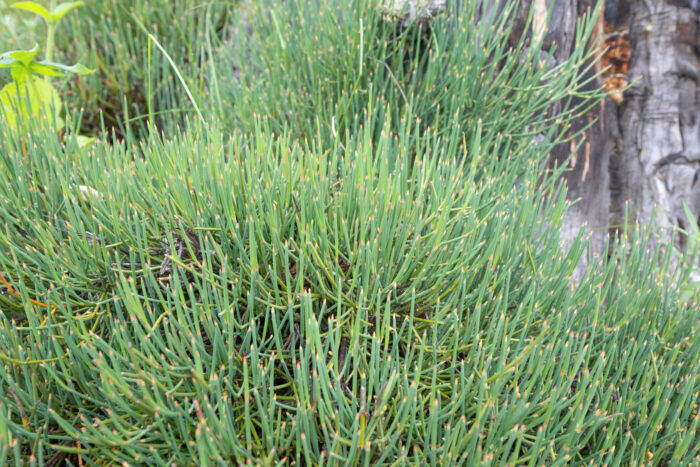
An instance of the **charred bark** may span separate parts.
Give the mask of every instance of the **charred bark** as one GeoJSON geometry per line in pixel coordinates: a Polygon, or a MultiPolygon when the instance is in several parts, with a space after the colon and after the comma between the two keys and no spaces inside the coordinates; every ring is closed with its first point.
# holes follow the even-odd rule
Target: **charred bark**
{"type": "MultiPolygon", "coordinates": [[[[577,200],[565,221],[565,237],[573,237],[584,223],[591,229],[593,252],[602,253],[606,236],[616,234],[625,223],[625,211],[629,212],[628,222],[655,223],[662,236],[670,236],[672,226],[688,228],[683,202],[687,203],[696,219],[700,218],[700,0],[606,0],[598,20],[596,44],[607,49],[597,69],[607,69],[595,85],[604,86],[609,93],[608,98],[576,123],[578,129],[595,120],[595,124],[586,130],[581,147],[568,161],[570,171],[566,174],[570,200],[577,200]]],[[[576,19],[597,4],[596,0],[533,0],[532,4],[542,3],[548,8],[553,1],[552,14],[544,39],[544,49],[556,44],[555,60],[561,61],[571,53],[576,19]]],[[[560,147],[552,156],[552,164],[565,162],[571,153],[570,147],[560,147]]],[[[532,2],[522,2],[517,21],[521,34],[532,2]]],[[[684,247],[684,239],[679,237],[679,246],[684,247]]]]}

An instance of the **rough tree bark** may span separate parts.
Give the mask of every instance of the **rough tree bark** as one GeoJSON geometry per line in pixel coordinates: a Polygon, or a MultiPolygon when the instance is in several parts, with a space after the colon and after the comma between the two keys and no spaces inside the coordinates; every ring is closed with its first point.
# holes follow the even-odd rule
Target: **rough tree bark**
{"type": "MultiPolygon", "coordinates": [[[[584,223],[591,227],[593,251],[601,254],[606,236],[614,234],[624,222],[626,208],[630,215],[629,220],[647,224],[652,220],[657,227],[689,227],[682,203],[687,203],[696,219],[700,223],[700,0],[606,0],[597,25],[598,45],[609,48],[599,67],[610,67],[601,81],[610,94],[601,105],[593,109],[578,122],[579,127],[597,118],[596,123],[586,131],[583,145],[569,163],[571,170],[567,175],[570,200],[579,200],[570,211],[565,223],[565,236],[572,237],[584,223]],[[628,83],[633,83],[629,89],[621,91],[628,83]]],[[[532,4],[542,4],[548,8],[553,1],[552,15],[545,37],[545,47],[557,42],[556,60],[562,60],[572,51],[575,20],[596,4],[596,0],[533,0],[532,4]]],[[[552,156],[552,161],[562,163],[570,153],[565,147],[552,156]]],[[[530,2],[523,2],[517,22],[524,24],[530,2]]],[[[685,247],[682,236],[677,246],[685,247]]],[[[670,236],[670,228],[660,230],[670,236]]]]}
{"type": "MultiPolygon", "coordinates": [[[[591,82],[590,86],[604,86],[610,96],[576,122],[574,131],[594,122],[585,132],[578,152],[570,160],[571,148],[562,146],[551,155],[551,163],[560,165],[568,160],[570,171],[566,174],[569,200],[577,201],[569,211],[564,223],[563,239],[572,239],[584,225],[591,235],[591,253],[602,254],[606,239],[614,235],[624,226],[625,220],[646,225],[653,221],[657,232],[668,240],[674,226],[684,229],[689,226],[682,202],[686,202],[696,220],[700,224],[700,0],[603,0],[597,24],[595,41],[601,50],[608,48],[594,73],[607,68],[600,80],[591,82]]],[[[544,27],[550,6],[551,16],[546,28],[540,30],[544,35],[544,51],[556,44],[555,63],[565,60],[573,51],[577,18],[597,7],[598,0],[521,0],[512,37],[515,42],[524,34],[533,34],[525,28],[530,8],[534,7],[536,20],[544,27]]],[[[410,13],[411,18],[421,16],[415,11],[425,11],[428,18],[445,7],[445,0],[385,0],[386,4],[410,13]]],[[[480,0],[479,14],[489,14],[500,9],[501,1],[480,0]]],[[[685,239],[679,235],[676,245],[684,249],[685,239]]],[[[579,275],[585,266],[585,260],[578,267],[579,275]]]]}

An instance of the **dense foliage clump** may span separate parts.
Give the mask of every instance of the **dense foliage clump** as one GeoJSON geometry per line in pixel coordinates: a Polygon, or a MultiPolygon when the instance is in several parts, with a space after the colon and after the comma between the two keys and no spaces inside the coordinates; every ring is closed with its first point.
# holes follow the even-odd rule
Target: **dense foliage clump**
{"type": "MultiPolygon", "coordinates": [[[[567,206],[560,168],[547,167],[547,155],[556,144],[578,144],[580,135],[568,135],[569,122],[602,96],[585,90],[582,71],[594,56],[586,47],[593,23],[589,16],[579,26],[577,52],[566,62],[547,68],[536,43],[507,47],[513,2],[496,16],[482,15],[480,2],[463,2],[425,31],[420,26],[396,28],[368,2],[284,2],[218,9],[182,0],[170,9],[148,10],[145,2],[123,2],[113,11],[95,2],[75,31],[98,31],[109,22],[137,18],[116,48],[140,46],[145,62],[129,64],[114,56],[101,73],[78,78],[96,94],[108,76],[175,76],[154,82],[143,103],[132,100],[88,149],[73,138],[40,127],[25,135],[0,123],[0,213],[4,226],[0,231],[0,463],[176,465],[279,464],[547,464],[691,464],[698,461],[699,305],[681,298],[678,280],[684,272],[664,249],[650,246],[643,229],[625,234],[611,244],[608,258],[592,258],[582,279],[571,277],[587,246],[584,237],[562,246],[558,229],[567,206]],[[190,27],[165,38],[148,36],[150,25],[176,21],[179,14],[190,27]],[[181,33],[192,40],[190,57],[174,46],[181,33]],[[123,120],[132,108],[139,108],[139,125],[123,120]],[[550,112],[553,101],[563,102],[559,113],[550,112]],[[162,69],[148,68],[157,55],[162,69]]],[[[86,114],[98,113],[99,101],[86,100],[86,114]]],[[[88,54],[70,58],[93,65],[88,54]]]]}

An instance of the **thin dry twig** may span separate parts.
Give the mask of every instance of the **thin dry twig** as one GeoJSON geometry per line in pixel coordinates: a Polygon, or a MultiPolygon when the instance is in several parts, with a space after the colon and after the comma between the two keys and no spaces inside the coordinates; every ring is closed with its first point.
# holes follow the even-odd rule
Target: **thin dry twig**
{"type": "MultiPolygon", "coordinates": [[[[12,287],[4,276],[0,272],[0,280],[9,292],[17,297],[22,298],[22,295],[12,287]]],[[[40,301],[29,298],[30,303],[41,307],[50,309],[50,316],[53,316],[55,314],[56,308],[54,305],[49,305],[40,301]]],[[[45,318],[39,326],[45,326],[47,318],[45,318]]]]}
{"type": "Polygon", "coordinates": [[[408,106],[409,104],[406,96],[398,81],[394,75],[388,64],[386,62],[379,60],[375,58],[374,60],[381,64],[383,64],[386,68],[395,84],[400,92],[403,98],[406,105],[408,106]]]}
{"type": "Polygon", "coordinates": [[[26,414],[24,410],[23,403],[22,405],[21,401],[14,390],[10,387],[8,387],[8,390],[13,397],[18,407],[22,421],[23,426],[27,426],[27,419],[26,414]]]}

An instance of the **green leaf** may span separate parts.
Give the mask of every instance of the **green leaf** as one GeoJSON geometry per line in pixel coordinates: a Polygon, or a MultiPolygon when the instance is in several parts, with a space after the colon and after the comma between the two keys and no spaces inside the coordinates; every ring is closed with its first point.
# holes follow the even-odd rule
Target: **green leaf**
{"type": "Polygon", "coordinates": [[[17,82],[21,82],[28,78],[32,73],[30,67],[20,62],[15,62],[11,67],[11,75],[13,80],[17,82]]]}
{"type": "MultiPolygon", "coordinates": [[[[71,66],[58,63],[54,62],[40,61],[36,64],[46,67],[49,67],[55,71],[65,74],[71,73],[84,75],[94,73],[96,70],[90,69],[79,63],[77,63],[71,66]]],[[[48,75],[51,76],[57,76],[55,75],[48,75]]],[[[49,74],[45,73],[41,73],[44,74],[49,74]]]]}
{"type": "Polygon", "coordinates": [[[63,122],[59,117],[62,107],[62,102],[59,94],[53,86],[44,80],[37,77],[33,77],[21,82],[14,82],[8,84],[0,90],[0,112],[10,127],[17,128],[22,122],[39,121],[45,117],[48,118],[48,124],[59,131],[63,126],[63,122]]]}
{"type": "Polygon", "coordinates": [[[29,1],[24,2],[17,2],[11,5],[12,9],[13,8],[19,9],[34,13],[40,16],[48,23],[52,23],[52,16],[50,12],[46,8],[39,4],[35,2],[29,1]]]}
{"type": "Polygon", "coordinates": [[[11,66],[17,62],[20,62],[26,66],[30,66],[29,65],[38,52],[38,44],[31,49],[27,50],[8,51],[0,55],[0,68],[3,68],[11,66]]]}
{"type": "Polygon", "coordinates": [[[15,62],[17,60],[10,56],[10,52],[5,52],[7,53],[0,54],[0,68],[5,68],[11,66],[11,64],[15,62]]]}
{"type": "Polygon", "coordinates": [[[52,20],[54,24],[58,22],[64,15],[73,9],[83,5],[85,3],[81,1],[75,2],[66,2],[61,4],[57,6],[53,12],[51,12],[52,20]]]}
{"type": "Polygon", "coordinates": [[[32,62],[28,68],[30,72],[34,74],[38,74],[46,76],[60,76],[64,74],[58,71],[51,66],[43,63],[37,62],[32,62]]]}
{"type": "Polygon", "coordinates": [[[95,70],[90,69],[79,63],[72,65],[66,65],[54,62],[42,61],[34,61],[34,58],[38,52],[38,44],[33,49],[27,50],[10,51],[0,55],[0,68],[12,67],[12,78],[16,81],[20,81],[31,74],[40,74],[46,76],[59,76],[71,73],[86,75],[94,72],[95,70]]]}

